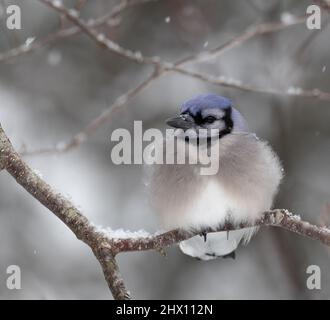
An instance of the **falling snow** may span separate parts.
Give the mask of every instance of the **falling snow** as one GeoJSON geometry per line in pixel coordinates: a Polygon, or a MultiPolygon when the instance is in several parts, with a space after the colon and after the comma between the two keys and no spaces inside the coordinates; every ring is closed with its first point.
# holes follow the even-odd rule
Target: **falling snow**
{"type": "Polygon", "coordinates": [[[301,88],[297,87],[289,87],[287,91],[288,94],[293,95],[298,95],[302,93],[304,91],[301,88]]]}
{"type": "Polygon", "coordinates": [[[97,35],[97,40],[100,42],[104,42],[106,39],[105,35],[101,33],[97,35]]]}
{"type": "Polygon", "coordinates": [[[67,147],[67,143],[63,141],[59,142],[56,144],[56,149],[59,150],[63,150],[67,147]]]}
{"type": "Polygon", "coordinates": [[[281,15],[280,20],[281,18],[281,22],[287,25],[291,24],[295,22],[296,18],[295,16],[288,12],[283,12],[281,15]]]}
{"type": "Polygon", "coordinates": [[[62,55],[60,51],[56,50],[53,50],[48,54],[47,59],[48,64],[52,66],[56,66],[59,65],[62,60],[62,55]]]}
{"type": "Polygon", "coordinates": [[[62,0],[54,0],[53,3],[54,6],[58,8],[62,6],[62,0]]]}
{"type": "Polygon", "coordinates": [[[27,38],[25,42],[25,46],[28,47],[34,42],[36,38],[34,37],[31,37],[27,38]]]}
{"type": "Polygon", "coordinates": [[[168,15],[165,19],[166,24],[167,23],[170,23],[171,19],[168,15]]]}

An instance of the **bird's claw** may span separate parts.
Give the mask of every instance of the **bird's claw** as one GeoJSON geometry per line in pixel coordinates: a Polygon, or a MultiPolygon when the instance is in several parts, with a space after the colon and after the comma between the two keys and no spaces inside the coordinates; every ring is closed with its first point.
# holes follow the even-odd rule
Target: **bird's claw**
{"type": "Polygon", "coordinates": [[[234,260],[236,259],[236,255],[235,251],[233,251],[230,253],[222,256],[222,258],[226,258],[224,259],[229,258],[230,258],[234,260]]]}
{"type": "Polygon", "coordinates": [[[161,256],[166,257],[167,255],[167,254],[164,248],[162,247],[158,247],[160,248],[156,248],[156,252],[157,250],[159,252],[161,256]]]}
{"type": "Polygon", "coordinates": [[[199,235],[204,238],[204,242],[208,241],[207,240],[207,233],[205,232],[203,232],[199,235]]]}

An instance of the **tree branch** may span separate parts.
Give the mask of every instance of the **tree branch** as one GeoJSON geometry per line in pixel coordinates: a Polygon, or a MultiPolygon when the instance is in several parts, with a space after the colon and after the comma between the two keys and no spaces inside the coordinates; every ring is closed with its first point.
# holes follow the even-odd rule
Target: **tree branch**
{"type": "Polygon", "coordinates": [[[129,297],[129,293],[125,288],[114,256],[111,242],[105,237],[101,233],[97,232],[95,228],[81,212],[67,199],[60,194],[56,192],[44,181],[20,158],[19,154],[15,151],[0,124],[0,167],[4,168],[20,185],[43,205],[56,215],[75,235],[79,239],[88,245],[92,250],[102,267],[108,285],[115,299],[125,299],[129,297]]]}
{"type": "MultiPolygon", "coordinates": [[[[169,71],[177,71],[181,73],[213,84],[226,86],[243,90],[265,93],[265,89],[260,89],[241,84],[239,81],[222,77],[214,77],[206,75],[180,68],[182,66],[189,63],[196,63],[222,54],[229,50],[234,48],[259,35],[263,35],[283,30],[289,27],[304,23],[306,17],[299,17],[289,22],[280,22],[264,23],[257,25],[253,25],[237,36],[219,46],[202,53],[189,56],[170,64],[166,62],[161,62],[158,57],[150,58],[154,60],[154,70],[150,76],[138,84],[135,88],[131,89],[116,99],[114,103],[111,105],[97,117],[91,120],[89,124],[67,142],[53,147],[34,150],[22,150],[21,154],[25,156],[28,155],[53,154],[66,152],[79,146],[103,124],[110,121],[114,111],[124,106],[138,94],[147,88],[149,84],[169,71]]],[[[95,27],[90,24],[86,25],[76,15],[71,13],[71,19],[78,26],[74,27],[87,32],[100,45],[104,46],[105,39],[103,35],[98,33],[94,30],[89,29],[95,27]]],[[[318,96],[321,98],[327,98],[320,90],[304,91],[299,88],[289,88],[285,94],[312,97],[318,96]]],[[[137,56],[147,64],[146,59],[139,53],[130,52],[129,56],[137,56]]],[[[268,89],[266,93],[275,94],[283,94],[274,90],[268,89]]],[[[70,18],[70,13],[65,8],[61,8],[59,12],[67,13],[70,18]]],[[[52,7],[51,5],[52,1],[46,0],[39,0],[52,7]]],[[[121,48],[117,44],[108,49],[112,51],[114,47],[121,48]]],[[[121,55],[121,50],[115,52],[121,55]]],[[[124,55],[126,58],[131,59],[129,57],[124,55]]]]}
{"type": "Polygon", "coordinates": [[[294,215],[285,209],[275,209],[265,212],[260,219],[252,223],[242,223],[238,225],[235,225],[228,223],[217,228],[209,228],[201,230],[189,231],[191,232],[179,229],[174,230],[158,235],[157,234],[149,237],[138,238],[118,239],[115,242],[115,253],[123,252],[147,250],[155,250],[164,248],[188,239],[198,234],[205,233],[237,230],[242,228],[268,226],[279,227],[298,234],[319,241],[328,246],[330,246],[330,228],[316,226],[301,220],[299,216],[294,215]]]}
{"type": "MultiPolygon", "coordinates": [[[[0,54],[0,63],[7,62],[26,54],[31,53],[48,45],[59,40],[67,38],[81,33],[81,28],[77,26],[74,26],[63,29],[57,31],[40,40],[36,40],[32,43],[28,45],[23,44],[6,52],[0,54]]],[[[97,28],[106,25],[112,28],[117,27],[120,23],[120,15],[126,10],[134,6],[145,3],[159,1],[157,0],[122,0],[119,4],[115,5],[110,12],[107,13],[102,16],[95,19],[91,19],[86,23],[90,27],[97,28]]],[[[79,12],[78,8],[75,9],[79,12]]]]}
{"type": "Polygon", "coordinates": [[[304,90],[300,88],[290,87],[285,90],[260,87],[245,84],[238,80],[221,76],[217,77],[190,70],[169,62],[163,61],[158,56],[148,57],[144,56],[139,52],[134,52],[123,47],[106,37],[104,34],[100,33],[80,19],[78,11],[66,9],[60,2],[52,0],[38,0],[63,15],[77,26],[96,43],[107,50],[122,57],[138,64],[151,65],[158,68],[159,70],[172,71],[219,86],[228,87],[244,91],[261,93],[284,96],[294,96],[314,98],[322,100],[330,101],[330,93],[322,91],[318,89],[308,90],[304,90]]]}
{"type": "MultiPolygon", "coordinates": [[[[238,225],[227,223],[216,228],[190,231],[178,229],[159,234],[142,237],[129,236],[125,238],[118,238],[113,234],[96,227],[67,199],[55,191],[28,166],[14,149],[11,143],[0,125],[0,171],[5,170],[28,192],[43,205],[56,215],[75,235],[79,239],[90,247],[101,266],[108,285],[115,299],[130,299],[130,294],[125,285],[116,261],[116,254],[123,252],[149,250],[161,250],[165,247],[171,246],[188,239],[203,232],[212,232],[227,231],[256,226],[275,226],[321,242],[326,245],[330,246],[330,229],[314,225],[300,220],[300,218],[283,209],[272,210],[264,213],[262,218],[252,223],[242,223],[238,225]]],[[[28,46],[24,45],[0,55],[0,62],[31,52],[51,42],[83,32],[89,36],[93,41],[109,51],[138,64],[153,66],[153,71],[148,78],[140,82],[137,86],[118,98],[107,110],[93,120],[79,133],[66,144],[60,148],[40,150],[34,153],[64,152],[78,146],[100,126],[111,119],[114,112],[124,106],[131,99],[147,87],[154,80],[167,72],[172,71],[213,84],[253,92],[290,96],[310,97],[330,101],[330,93],[324,92],[317,89],[311,90],[304,90],[292,87],[285,90],[257,87],[242,83],[239,81],[222,77],[216,77],[187,69],[183,65],[204,60],[223,53],[235,47],[256,36],[282,30],[288,27],[304,22],[304,18],[298,18],[289,23],[284,22],[263,24],[251,28],[224,44],[200,54],[190,56],[173,63],[163,61],[158,57],[145,57],[140,53],[125,49],[94,29],[110,21],[113,26],[118,24],[117,16],[124,10],[133,5],[155,0],[124,0],[109,13],[102,17],[86,23],[79,18],[79,9],[86,1],[79,1],[79,8],[67,10],[59,1],[39,0],[72,22],[75,26],[55,32],[39,42],[34,42],[28,46]]]]}
{"type": "Polygon", "coordinates": [[[129,100],[130,100],[142,91],[149,86],[150,83],[160,75],[156,67],[155,70],[146,79],[141,82],[135,87],[131,89],[124,94],[117,98],[112,105],[105,110],[99,115],[90,121],[85,128],[75,135],[67,142],[63,144],[48,148],[33,150],[24,150],[19,153],[24,156],[28,156],[44,154],[52,154],[63,153],[78,147],[83,143],[102,125],[107,122],[109,122],[115,112],[126,105],[129,100]]]}
{"type": "Polygon", "coordinates": [[[18,153],[14,149],[11,143],[0,125],[0,168],[6,169],[9,174],[28,192],[36,199],[53,213],[82,241],[90,247],[101,266],[108,285],[115,299],[126,299],[130,298],[130,293],[125,287],[124,282],[120,273],[115,257],[118,253],[123,252],[149,250],[161,250],[165,247],[170,246],[190,238],[203,232],[207,233],[212,232],[227,231],[256,226],[273,226],[280,227],[303,236],[319,241],[324,244],[330,246],[330,229],[309,224],[308,222],[301,221],[299,217],[293,215],[286,210],[280,209],[265,212],[262,218],[253,223],[242,223],[238,225],[227,223],[217,228],[210,228],[202,230],[188,231],[178,229],[160,234],[151,235],[146,237],[139,237],[117,238],[112,235],[97,228],[67,199],[60,194],[56,192],[43,180],[23,161],[18,153]]]}

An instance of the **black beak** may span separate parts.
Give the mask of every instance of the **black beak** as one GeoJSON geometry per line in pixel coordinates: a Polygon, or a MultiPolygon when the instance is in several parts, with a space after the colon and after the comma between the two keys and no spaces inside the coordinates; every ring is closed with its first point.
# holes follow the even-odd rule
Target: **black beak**
{"type": "Polygon", "coordinates": [[[182,114],[182,115],[168,119],[166,120],[166,124],[170,126],[175,128],[179,128],[185,130],[191,129],[194,125],[194,122],[192,117],[186,114],[182,114]]]}

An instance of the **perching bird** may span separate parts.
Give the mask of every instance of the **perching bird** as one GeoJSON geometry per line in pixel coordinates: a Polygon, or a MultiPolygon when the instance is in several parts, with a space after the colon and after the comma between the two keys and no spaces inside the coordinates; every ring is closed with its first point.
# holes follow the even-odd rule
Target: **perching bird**
{"type": "MultiPolygon", "coordinates": [[[[208,151],[212,161],[217,161],[218,169],[214,174],[202,174],[200,169],[205,163],[202,158],[196,158],[194,164],[159,164],[154,166],[150,181],[151,202],[154,210],[159,214],[166,228],[182,228],[188,230],[201,231],[206,228],[216,228],[227,222],[237,225],[246,222],[252,222],[261,217],[262,213],[270,209],[282,177],[282,169],[279,159],[267,143],[257,138],[255,134],[249,132],[246,122],[243,117],[232,105],[231,100],[214,94],[204,94],[187,101],[181,106],[181,114],[166,121],[168,125],[181,130],[175,133],[176,139],[176,144],[167,135],[167,140],[162,142],[163,146],[167,143],[165,153],[161,156],[168,157],[168,153],[176,154],[183,152],[186,161],[188,157],[187,145],[193,148],[203,148],[208,151]],[[216,138],[210,129],[217,129],[216,138]],[[200,129],[206,129],[202,135],[200,129]]],[[[220,257],[234,256],[235,250],[240,242],[247,243],[258,228],[246,228],[228,232],[213,232],[203,236],[196,236],[180,243],[181,250],[186,254],[199,259],[208,260],[220,257]]],[[[206,158],[205,152],[202,157],[206,158]]]]}

